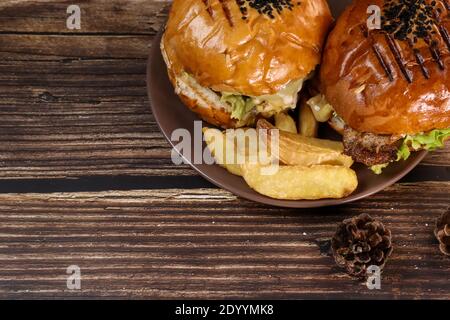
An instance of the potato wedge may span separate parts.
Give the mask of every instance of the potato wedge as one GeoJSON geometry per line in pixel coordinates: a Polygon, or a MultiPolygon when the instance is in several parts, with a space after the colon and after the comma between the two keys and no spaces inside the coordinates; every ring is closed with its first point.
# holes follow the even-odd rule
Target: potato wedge
{"type": "Polygon", "coordinates": [[[319,124],[314,115],[309,105],[306,104],[306,101],[302,101],[300,105],[298,125],[298,131],[302,136],[309,137],[317,137],[318,133],[319,124]]]}
{"type": "Polygon", "coordinates": [[[320,94],[317,95],[311,98],[306,102],[310,107],[315,117],[318,122],[327,122],[331,117],[334,111],[333,107],[328,103],[324,95],[320,94]]]}
{"type": "Polygon", "coordinates": [[[257,131],[253,128],[230,129],[223,132],[217,129],[203,128],[203,132],[206,143],[217,164],[218,164],[226,169],[231,173],[242,177],[241,165],[245,163],[255,163],[268,164],[272,162],[272,159],[263,139],[259,140],[257,131]]]}
{"type": "MultiPolygon", "coordinates": [[[[292,140],[292,142],[296,141],[300,144],[305,146],[307,148],[325,149],[339,152],[343,152],[344,148],[342,142],[323,139],[313,138],[309,137],[305,137],[298,134],[294,134],[284,131],[280,131],[280,137],[282,136],[287,139],[292,140]]],[[[277,129],[271,123],[264,119],[260,119],[257,123],[257,129],[277,129]]]]}
{"type": "Polygon", "coordinates": [[[343,166],[349,168],[353,165],[353,160],[349,157],[345,155],[337,153],[330,153],[300,152],[289,150],[282,152],[280,148],[280,155],[279,160],[283,163],[289,165],[311,166],[318,165],[324,165],[343,166]]]}
{"type": "Polygon", "coordinates": [[[348,196],[357,188],[358,182],[356,174],[353,170],[342,166],[332,166],[324,165],[308,167],[300,166],[280,166],[277,172],[272,175],[266,175],[262,174],[263,166],[257,165],[246,164],[242,166],[243,176],[248,185],[257,192],[266,196],[277,199],[290,200],[313,200],[331,198],[342,198],[348,196]]]}
{"type": "MultiPolygon", "coordinates": [[[[282,131],[280,129],[278,143],[279,147],[278,152],[272,152],[274,155],[277,154],[280,161],[285,164],[290,165],[300,165],[304,166],[321,165],[341,165],[346,167],[350,167],[354,164],[352,158],[343,154],[344,147],[342,143],[334,141],[307,137],[282,131]]],[[[271,147],[272,136],[274,127],[269,122],[264,119],[260,119],[257,124],[257,129],[267,129],[267,139],[266,143],[271,147]]]]}
{"type": "Polygon", "coordinates": [[[218,164],[226,169],[231,173],[235,175],[242,176],[241,164],[237,164],[237,145],[232,141],[227,140],[225,134],[221,131],[217,129],[207,128],[203,128],[203,132],[206,143],[212,155],[215,159],[218,164]]]}
{"type": "Polygon", "coordinates": [[[286,113],[279,113],[275,115],[275,126],[279,129],[288,132],[295,133],[296,135],[297,131],[296,125],[294,120],[291,116],[286,113]]]}

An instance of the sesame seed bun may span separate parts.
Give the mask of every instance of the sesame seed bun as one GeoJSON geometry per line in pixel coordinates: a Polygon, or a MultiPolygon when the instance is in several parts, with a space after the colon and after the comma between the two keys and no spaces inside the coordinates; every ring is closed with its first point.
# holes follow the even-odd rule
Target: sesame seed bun
{"type": "MultiPolygon", "coordinates": [[[[258,96],[275,94],[286,86],[290,81],[306,78],[320,62],[322,46],[332,21],[331,14],[326,0],[309,0],[259,1],[237,0],[174,0],[162,42],[168,68],[173,83],[182,72],[190,74],[200,85],[218,92],[229,92],[249,96],[258,96]],[[280,6],[278,12],[276,6],[280,6]]],[[[210,116],[204,116],[210,112],[203,108],[195,110],[211,122],[210,116]]],[[[225,127],[236,126],[236,122],[228,117],[225,127]]],[[[210,106],[214,109],[227,112],[222,106],[210,106]]],[[[186,104],[196,107],[195,99],[186,104]]],[[[222,113],[219,121],[223,121],[222,113]]]]}
{"type": "Polygon", "coordinates": [[[347,8],[328,37],[320,72],[321,91],[340,117],[354,130],[377,134],[413,134],[425,132],[435,129],[450,128],[450,41],[449,37],[450,25],[448,1],[417,1],[413,5],[411,1],[397,0],[357,0],[347,8]],[[382,28],[378,30],[369,30],[367,22],[369,15],[367,11],[370,5],[377,5],[382,11],[382,28]]]}

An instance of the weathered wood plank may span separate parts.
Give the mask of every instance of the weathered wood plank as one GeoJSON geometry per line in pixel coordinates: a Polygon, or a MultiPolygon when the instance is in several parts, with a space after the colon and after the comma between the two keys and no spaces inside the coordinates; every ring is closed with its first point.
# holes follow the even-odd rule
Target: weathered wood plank
{"type": "Polygon", "coordinates": [[[148,49],[152,38],[164,23],[170,5],[168,1],[151,1],[101,0],[99,1],[85,1],[78,3],[82,12],[82,24],[80,30],[68,30],[66,26],[67,13],[65,9],[74,2],[68,1],[3,1],[0,5],[0,60],[20,59],[26,61],[78,58],[89,59],[95,59],[107,57],[117,59],[135,58],[146,59],[148,55],[148,49]]]}
{"type": "MultiPolygon", "coordinates": [[[[242,200],[221,189],[180,189],[68,193],[0,194],[0,298],[90,297],[147,298],[399,298],[450,298],[450,261],[440,254],[432,233],[434,220],[449,204],[450,182],[400,183],[370,198],[343,207],[309,210],[278,209],[242,200]],[[340,220],[364,212],[380,218],[393,230],[395,251],[386,268],[381,291],[370,291],[337,270],[331,258],[319,250],[318,244],[331,236],[340,220]],[[76,292],[66,289],[66,267],[77,263],[82,269],[82,291],[76,292]]],[[[102,176],[189,177],[196,173],[187,166],[175,167],[170,160],[170,148],[160,132],[150,112],[145,85],[146,59],[153,37],[166,18],[168,0],[113,0],[77,1],[82,9],[82,30],[69,31],[65,27],[65,9],[71,0],[3,0],[0,5],[0,180],[9,179],[45,179],[102,176]]],[[[448,167],[450,160],[450,146],[427,157],[423,165],[448,167]]]]}
{"type": "Polygon", "coordinates": [[[450,298],[450,261],[440,254],[433,233],[434,219],[449,205],[448,194],[449,183],[399,184],[373,197],[329,211],[281,209],[248,202],[219,189],[178,190],[174,189],[145,191],[85,193],[25,194],[0,194],[0,297],[72,297],[197,298],[302,298],[320,297],[353,298],[369,297],[380,298],[419,297],[450,298]],[[331,257],[320,251],[318,243],[332,236],[338,222],[345,218],[365,211],[380,219],[392,230],[395,249],[385,271],[381,291],[371,291],[337,270],[331,257]],[[80,265],[82,272],[82,290],[78,292],[66,290],[66,269],[71,264],[80,265]]]}
{"type": "Polygon", "coordinates": [[[146,0],[100,0],[92,1],[48,0],[41,1],[31,0],[20,1],[12,0],[3,0],[0,4],[0,14],[1,20],[0,33],[39,33],[54,34],[59,33],[77,34],[81,33],[110,34],[154,34],[165,20],[171,1],[167,0],[150,1],[146,0]],[[68,16],[66,12],[67,7],[73,4],[78,4],[81,10],[81,30],[67,30],[66,25],[66,20],[68,16]]]}
{"type": "Polygon", "coordinates": [[[0,36],[0,47],[1,48],[0,58],[7,60],[14,55],[24,53],[43,59],[47,59],[52,57],[65,58],[80,58],[80,57],[93,59],[113,57],[116,59],[137,58],[145,59],[148,55],[148,52],[152,37],[151,35],[147,36],[90,36],[56,35],[11,35],[5,34],[0,36]]]}

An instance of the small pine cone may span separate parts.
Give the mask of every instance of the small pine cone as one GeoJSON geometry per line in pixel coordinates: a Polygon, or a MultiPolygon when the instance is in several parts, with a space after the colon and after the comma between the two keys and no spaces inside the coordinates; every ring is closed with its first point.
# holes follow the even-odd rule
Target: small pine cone
{"type": "Polygon", "coordinates": [[[338,266],[345,268],[348,273],[354,277],[363,278],[367,278],[367,268],[372,265],[379,266],[382,271],[388,258],[392,252],[391,234],[390,230],[386,229],[382,223],[375,220],[365,213],[359,216],[345,220],[340,224],[336,233],[332,240],[332,245],[333,255],[338,266]]]}
{"type": "Polygon", "coordinates": [[[449,208],[446,213],[443,214],[437,221],[435,231],[436,238],[437,238],[440,244],[440,249],[443,254],[450,256],[450,208],[449,208]]]}

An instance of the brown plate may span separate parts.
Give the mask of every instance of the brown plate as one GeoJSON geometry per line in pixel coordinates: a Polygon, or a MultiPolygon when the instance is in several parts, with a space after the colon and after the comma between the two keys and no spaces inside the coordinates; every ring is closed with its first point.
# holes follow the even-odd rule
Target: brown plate
{"type": "MultiPolygon", "coordinates": [[[[376,175],[362,165],[356,164],[353,168],[357,173],[359,185],[356,191],[349,196],[341,199],[305,200],[297,201],[273,199],[259,194],[250,188],[242,178],[231,174],[218,165],[194,164],[190,163],[191,166],[210,182],[241,197],[258,202],[274,206],[298,208],[307,208],[337,205],[355,201],[371,195],[382,190],[398,181],[419,164],[422,159],[426,156],[427,152],[423,151],[414,153],[407,161],[402,161],[391,165],[380,175],[376,175]]],[[[162,33],[162,29],[156,37],[152,46],[147,69],[147,76],[148,92],[154,117],[167,140],[174,146],[170,138],[174,130],[182,128],[187,129],[194,137],[194,121],[200,119],[183,104],[175,93],[167,75],[167,70],[159,48],[162,33]]],[[[352,1],[336,0],[329,2],[335,16],[339,15],[345,6],[352,1]]],[[[332,132],[325,132],[322,138],[331,138],[332,132]]]]}

